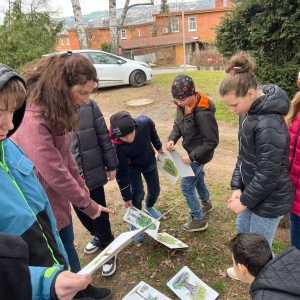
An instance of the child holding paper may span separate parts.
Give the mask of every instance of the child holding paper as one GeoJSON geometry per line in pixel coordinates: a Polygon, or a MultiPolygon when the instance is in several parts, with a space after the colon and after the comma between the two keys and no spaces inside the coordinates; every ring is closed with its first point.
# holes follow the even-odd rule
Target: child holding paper
{"type": "Polygon", "coordinates": [[[177,115],[174,122],[173,129],[169,137],[166,149],[170,152],[181,136],[183,139],[183,148],[187,151],[187,155],[181,157],[182,162],[191,166],[196,176],[183,177],[181,183],[182,192],[189,206],[192,219],[188,222],[180,226],[188,232],[201,231],[207,228],[208,222],[203,219],[204,215],[213,209],[210,200],[210,195],[204,180],[205,173],[203,167],[207,163],[213,158],[214,150],[217,146],[219,142],[218,127],[214,114],[216,109],[213,103],[201,92],[195,90],[195,85],[193,79],[187,75],[182,74],[177,76],[174,80],[171,89],[175,105],[177,106],[177,115]],[[198,199],[197,192],[201,202],[201,206],[198,199]]]}
{"type": "MultiPolygon", "coordinates": [[[[159,153],[163,153],[162,144],[155,128],[155,124],[149,117],[142,115],[133,119],[129,113],[125,111],[120,111],[111,116],[110,121],[111,126],[110,129],[111,138],[115,145],[119,163],[117,169],[116,178],[126,207],[135,207],[141,210],[142,206],[142,201],[145,195],[142,177],[142,173],[146,182],[148,191],[146,199],[146,211],[153,217],[157,219],[162,215],[160,211],[154,207],[160,192],[160,186],[154,147],[159,153]]],[[[136,238],[136,242],[143,242],[144,238],[142,234],[136,238]]],[[[131,230],[136,229],[131,226],[131,230]]]]}

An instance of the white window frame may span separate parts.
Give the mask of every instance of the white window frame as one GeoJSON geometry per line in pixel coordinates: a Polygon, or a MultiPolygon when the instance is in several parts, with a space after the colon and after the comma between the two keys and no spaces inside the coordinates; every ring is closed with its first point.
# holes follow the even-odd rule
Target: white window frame
{"type": "Polygon", "coordinates": [[[121,29],[121,39],[127,39],[126,33],[126,29],[121,29]]]}
{"type": "Polygon", "coordinates": [[[141,36],[140,30],[138,29],[137,31],[137,35],[140,36],[141,36]]]}
{"type": "Polygon", "coordinates": [[[64,38],[60,38],[60,45],[64,45],[64,38]]]}
{"type": "Polygon", "coordinates": [[[66,45],[70,45],[70,40],[68,36],[66,39],[66,45]]]}
{"type": "Polygon", "coordinates": [[[179,32],[179,18],[171,18],[171,31],[172,33],[179,32]]]}
{"type": "Polygon", "coordinates": [[[196,16],[192,17],[189,17],[188,20],[188,30],[189,32],[194,31],[198,30],[197,29],[197,23],[196,16]]]}
{"type": "Polygon", "coordinates": [[[164,27],[162,31],[163,34],[168,34],[169,31],[167,27],[164,27]]]}

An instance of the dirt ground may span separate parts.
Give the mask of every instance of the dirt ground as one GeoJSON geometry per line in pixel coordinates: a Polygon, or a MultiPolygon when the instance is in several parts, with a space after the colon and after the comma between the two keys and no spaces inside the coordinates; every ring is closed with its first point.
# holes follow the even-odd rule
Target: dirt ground
{"type": "MultiPolygon", "coordinates": [[[[99,94],[94,96],[108,124],[110,115],[119,110],[129,110],[133,117],[143,114],[147,115],[154,121],[163,144],[167,143],[167,138],[172,128],[175,112],[175,106],[162,90],[153,90],[150,85],[137,89],[126,87],[100,90],[99,94]],[[129,107],[126,102],[142,97],[154,100],[152,104],[140,107],[129,107]]],[[[210,191],[214,188],[219,190],[217,207],[210,216],[210,224],[222,222],[222,218],[234,213],[228,211],[226,201],[230,192],[229,183],[235,163],[238,149],[237,134],[237,127],[223,122],[219,122],[220,143],[216,150],[213,160],[205,166],[206,176],[210,191]]],[[[144,268],[143,259],[148,259],[140,257],[135,252],[142,251],[143,245],[134,243],[123,250],[118,257],[118,270],[114,275],[108,278],[103,278],[98,270],[93,276],[93,284],[111,288],[114,293],[113,299],[120,300],[138,283],[140,278],[158,289],[172,299],[179,299],[171,291],[166,289],[162,290],[162,279],[157,275],[153,275],[155,271],[144,268]],[[129,263],[130,257],[135,257],[129,263]]],[[[124,204],[115,181],[109,183],[105,186],[107,205],[114,210],[115,214],[110,217],[113,232],[115,236],[127,230],[128,226],[122,219],[125,211],[124,204]]],[[[223,278],[225,268],[220,269],[216,266],[215,272],[210,281],[216,280],[224,283],[225,289],[220,288],[220,299],[249,299],[247,286],[239,282],[233,281],[228,278],[223,278]]],[[[79,253],[82,265],[86,264],[96,255],[88,255],[83,252],[84,247],[91,237],[78,220],[74,213],[75,244],[79,253]]],[[[289,244],[289,234],[287,229],[279,229],[276,236],[282,243],[289,244]]],[[[162,181],[162,194],[158,200],[168,198],[170,184],[163,185],[164,181],[162,181]]],[[[228,233],[229,237],[235,234],[234,229],[234,221],[229,221],[232,232],[228,233]]],[[[225,245],[215,246],[220,252],[227,251],[225,245]]],[[[179,142],[177,149],[183,154],[183,150],[179,142]]],[[[174,232],[181,234],[179,226],[174,232]]],[[[187,208],[184,213],[184,218],[187,218],[187,208]]],[[[225,265],[230,264],[230,256],[225,265]]],[[[166,283],[172,276],[165,279],[166,283]]],[[[177,254],[176,259],[181,259],[177,254]]],[[[202,237],[201,243],[205,242],[202,237]]],[[[211,249],[212,252],[217,250],[211,249]]],[[[164,207],[163,205],[157,207],[164,207]]]]}

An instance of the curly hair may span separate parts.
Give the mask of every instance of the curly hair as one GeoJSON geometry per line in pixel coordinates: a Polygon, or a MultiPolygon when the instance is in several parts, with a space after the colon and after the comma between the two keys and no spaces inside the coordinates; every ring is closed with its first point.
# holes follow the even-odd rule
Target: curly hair
{"type": "Polygon", "coordinates": [[[33,102],[39,105],[42,109],[40,116],[46,119],[50,125],[60,131],[70,131],[76,129],[79,118],[75,107],[73,103],[69,92],[72,87],[76,85],[83,85],[92,80],[98,84],[97,74],[93,65],[89,59],[78,53],[65,53],[63,54],[55,54],[45,57],[40,60],[26,64],[22,71],[22,75],[26,82],[27,86],[27,99],[28,103],[33,102]]]}

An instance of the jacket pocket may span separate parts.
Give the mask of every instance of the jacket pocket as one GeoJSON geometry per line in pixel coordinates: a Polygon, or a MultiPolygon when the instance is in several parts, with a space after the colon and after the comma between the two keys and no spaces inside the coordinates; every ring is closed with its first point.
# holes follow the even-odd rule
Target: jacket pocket
{"type": "Polygon", "coordinates": [[[33,170],[34,164],[24,155],[23,154],[19,161],[17,165],[17,169],[21,174],[25,175],[29,175],[33,170]]]}

